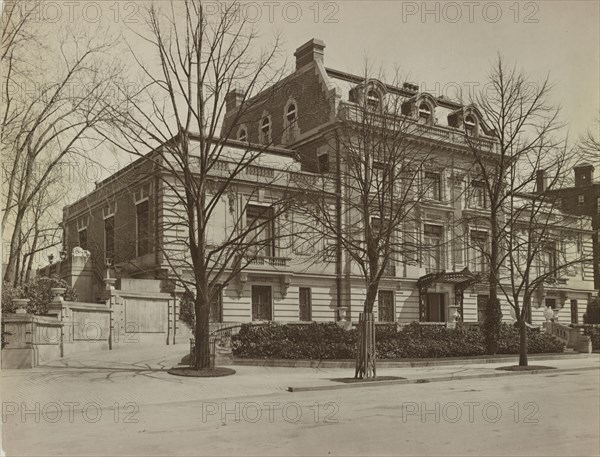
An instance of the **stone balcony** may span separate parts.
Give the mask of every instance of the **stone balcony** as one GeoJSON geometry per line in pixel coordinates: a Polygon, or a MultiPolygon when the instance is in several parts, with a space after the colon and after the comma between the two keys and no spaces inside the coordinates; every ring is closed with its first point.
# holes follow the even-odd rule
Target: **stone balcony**
{"type": "Polygon", "coordinates": [[[256,256],[248,260],[249,262],[246,270],[251,271],[279,272],[284,271],[290,271],[290,263],[291,259],[286,257],[260,256],[256,256]]]}
{"type": "MultiPolygon", "coordinates": [[[[390,122],[391,125],[398,125],[408,134],[421,138],[425,138],[446,143],[464,146],[468,148],[474,148],[491,152],[494,152],[496,143],[494,139],[481,137],[467,137],[464,132],[459,129],[445,126],[419,124],[417,120],[407,117],[401,117],[395,116],[397,119],[390,122]]],[[[361,108],[352,103],[342,102],[340,113],[340,117],[343,119],[356,122],[361,122],[361,108]]],[[[383,113],[380,115],[382,119],[387,115],[383,113]]],[[[395,115],[391,114],[387,116],[392,119],[395,115]]]]}

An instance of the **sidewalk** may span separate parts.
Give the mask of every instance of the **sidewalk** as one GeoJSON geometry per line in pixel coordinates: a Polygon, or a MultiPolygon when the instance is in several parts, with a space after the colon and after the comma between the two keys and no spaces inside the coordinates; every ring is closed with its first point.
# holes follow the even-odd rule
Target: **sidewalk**
{"type": "MultiPolygon", "coordinates": [[[[177,365],[188,350],[186,345],[173,346],[76,354],[30,370],[2,370],[2,402],[24,402],[28,404],[55,402],[62,405],[72,401],[81,405],[94,402],[104,409],[132,402],[143,405],[209,400],[273,394],[291,391],[323,390],[356,387],[356,384],[344,384],[330,379],[353,377],[354,368],[294,368],[254,366],[230,366],[238,372],[232,376],[217,378],[189,378],[169,375],[166,370],[177,365]]],[[[445,366],[390,368],[380,368],[377,375],[404,377],[410,383],[482,377],[524,375],[520,373],[497,371],[497,367],[517,364],[516,355],[512,362],[474,364],[468,363],[445,366]]],[[[531,365],[548,365],[557,369],[543,371],[546,376],[566,370],[600,369],[600,354],[591,354],[586,357],[568,358],[564,357],[554,360],[532,361],[531,365]]],[[[367,387],[375,387],[387,381],[368,383],[367,387]]]]}

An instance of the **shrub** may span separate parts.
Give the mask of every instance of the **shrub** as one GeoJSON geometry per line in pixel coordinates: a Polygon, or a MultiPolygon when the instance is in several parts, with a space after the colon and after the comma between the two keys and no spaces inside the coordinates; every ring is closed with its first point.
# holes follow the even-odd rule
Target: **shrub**
{"type": "Polygon", "coordinates": [[[590,300],[587,306],[586,311],[584,315],[584,324],[600,324],[600,298],[597,297],[592,300],[590,300]]]}
{"type": "MultiPolygon", "coordinates": [[[[537,353],[551,353],[562,352],[564,349],[564,344],[557,339],[548,334],[537,329],[527,328],[527,343],[528,353],[534,354],[537,353]]],[[[519,354],[519,332],[517,327],[513,325],[503,324],[500,331],[500,337],[498,343],[498,354],[519,354]]]]}
{"type": "Polygon", "coordinates": [[[584,328],[584,334],[590,337],[592,344],[593,350],[600,350],[600,325],[586,325],[584,328]]]}
{"type": "Polygon", "coordinates": [[[44,315],[47,311],[48,304],[52,301],[53,297],[51,290],[53,288],[65,288],[64,299],[67,301],[77,301],[78,297],[76,291],[65,282],[57,277],[36,277],[27,283],[18,287],[14,287],[4,283],[2,289],[2,311],[6,313],[10,313],[15,311],[15,307],[11,301],[15,298],[25,298],[30,300],[26,308],[28,313],[39,315],[44,315]]]}
{"type": "MultiPolygon", "coordinates": [[[[332,359],[354,359],[358,336],[357,329],[345,330],[333,323],[292,324],[282,325],[271,323],[262,325],[244,324],[237,335],[232,336],[232,349],[235,356],[243,358],[267,358],[323,360],[332,359]]],[[[459,327],[452,329],[436,325],[423,325],[413,323],[400,329],[394,325],[376,325],[376,351],[378,359],[419,358],[434,358],[486,355],[486,342],[481,330],[467,330],[459,327]]],[[[551,336],[534,330],[528,330],[528,349],[530,353],[562,352],[564,345],[551,336]]],[[[498,352],[505,354],[517,354],[519,350],[519,337],[517,329],[512,326],[504,324],[499,327],[498,352]]]]}

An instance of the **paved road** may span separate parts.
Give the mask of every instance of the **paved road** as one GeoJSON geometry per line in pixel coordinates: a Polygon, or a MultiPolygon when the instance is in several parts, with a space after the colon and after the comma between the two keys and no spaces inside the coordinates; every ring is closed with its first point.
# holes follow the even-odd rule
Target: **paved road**
{"type": "MultiPolygon", "coordinates": [[[[155,372],[152,364],[147,363],[151,377],[130,373],[127,382],[112,382],[114,390],[134,391],[136,378],[144,395],[137,402],[109,394],[110,377],[124,375],[104,373],[100,367],[86,378],[90,396],[87,403],[70,406],[49,394],[36,411],[35,402],[24,400],[29,412],[23,416],[20,402],[3,403],[3,407],[17,407],[15,414],[5,414],[3,449],[10,455],[403,455],[600,455],[600,404],[600,380],[598,370],[495,378],[299,393],[286,393],[268,376],[266,388],[246,391],[223,387],[223,396],[218,396],[218,383],[231,383],[237,376],[210,381],[187,380],[182,384],[161,380],[167,374],[155,372]],[[185,391],[195,385],[197,390],[210,383],[212,387],[206,399],[185,391]],[[168,389],[183,390],[179,401],[163,402],[173,394],[168,389]],[[105,404],[119,397],[117,408],[105,404]],[[154,398],[149,397],[148,382],[153,385],[154,398]],[[103,400],[102,409],[97,408],[96,399],[103,400]]],[[[44,380],[59,368],[46,368],[37,370],[37,376],[44,380]]]]}

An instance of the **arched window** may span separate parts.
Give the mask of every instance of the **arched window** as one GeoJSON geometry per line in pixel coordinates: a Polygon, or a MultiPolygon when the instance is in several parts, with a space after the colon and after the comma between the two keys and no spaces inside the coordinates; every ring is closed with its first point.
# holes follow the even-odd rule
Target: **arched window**
{"type": "Polygon", "coordinates": [[[431,116],[431,110],[428,104],[424,102],[422,102],[419,106],[418,110],[419,122],[428,124],[429,122],[430,124],[431,116]]]}
{"type": "Polygon", "coordinates": [[[265,117],[261,122],[260,130],[261,136],[261,143],[266,144],[270,143],[271,139],[271,122],[269,117],[265,117]]]}
{"type": "Polygon", "coordinates": [[[381,99],[380,95],[378,91],[372,88],[367,91],[366,100],[367,106],[372,109],[378,109],[380,106],[381,99]]]}
{"type": "Polygon", "coordinates": [[[290,101],[287,106],[285,110],[285,117],[284,121],[285,133],[285,137],[288,143],[294,141],[297,135],[298,131],[298,127],[297,122],[298,114],[297,105],[295,101],[290,101]]]}
{"type": "Polygon", "coordinates": [[[238,141],[246,142],[247,140],[247,132],[245,127],[241,127],[238,132],[238,141]]]}
{"type": "Polygon", "coordinates": [[[289,123],[291,126],[296,120],[296,113],[297,115],[296,105],[293,103],[288,106],[286,116],[289,123]]]}

